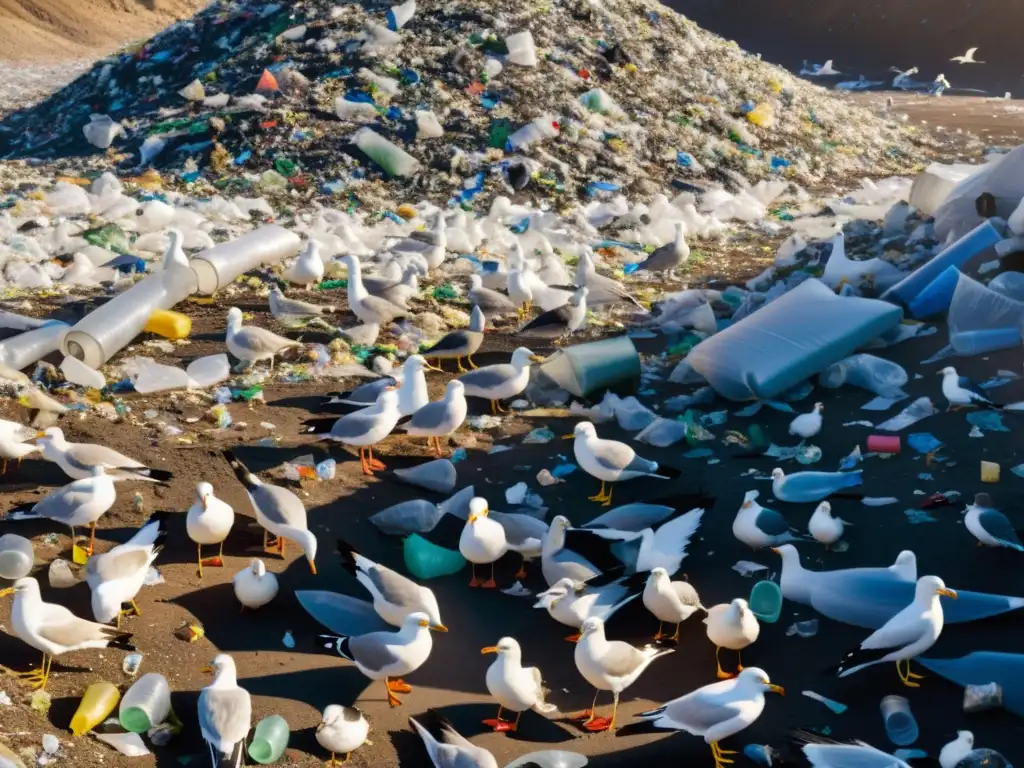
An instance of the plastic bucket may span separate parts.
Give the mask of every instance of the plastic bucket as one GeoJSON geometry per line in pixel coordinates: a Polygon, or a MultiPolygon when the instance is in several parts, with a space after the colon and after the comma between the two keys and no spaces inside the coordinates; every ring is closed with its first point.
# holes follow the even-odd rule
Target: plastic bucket
{"type": "Polygon", "coordinates": [[[750,609],[759,620],[768,623],[776,623],[781,613],[783,598],[779,585],[772,581],[763,580],[755,584],[751,591],[749,602],[750,609]]]}
{"type": "Polygon", "coordinates": [[[540,371],[563,389],[578,397],[588,397],[592,394],[628,382],[638,382],[641,371],[639,355],[631,340],[624,335],[599,341],[583,344],[556,351],[548,360],[539,367],[540,371]]]}

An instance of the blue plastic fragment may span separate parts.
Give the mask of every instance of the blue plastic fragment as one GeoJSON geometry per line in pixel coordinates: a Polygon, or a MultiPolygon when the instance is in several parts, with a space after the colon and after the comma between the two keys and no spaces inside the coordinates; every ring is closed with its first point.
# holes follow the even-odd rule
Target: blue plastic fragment
{"type": "Polygon", "coordinates": [[[640,262],[628,264],[623,267],[623,273],[626,275],[632,274],[638,270],[640,266],[640,262]]]}
{"type": "Polygon", "coordinates": [[[578,467],[574,464],[570,463],[558,464],[551,472],[552,476],[558,478],[564,477],[574,472],[578,467]]]}
{"type": "Polygon", "coordinates": [[[253,154],[251,150],[245,149],[234,158],[234,165],[241,165],[251,158],[253,154]]]}
{"type": "Polygon", "coordinates": [[[690,167],[695,163],[694,159],[690,153],[681,151],[677,153],[677,161],[678,165],[685,167],[690,167]]]}
{"type": "Polygon", "coordinates": [[[527,217],[513,224],[509,225],[509,229],[516,234],[522,234],[528,230],[530,222],[529,218],[527,217]]]}
{"type": "Polygon", "coordinates": [[[785,159],[777,156],[772,156],[770,160],[771,169],[774,171],[781,170],[789,167],[792,165],[791,161],[785,159]]]}
{"type": "Polygon", "coordinates": [[[907,440],[908,445],[915,450],[923,454],[928,454],[933,452],[942,447],[943,443],[929,433],[916,433],[908,435],[907,440]]]}

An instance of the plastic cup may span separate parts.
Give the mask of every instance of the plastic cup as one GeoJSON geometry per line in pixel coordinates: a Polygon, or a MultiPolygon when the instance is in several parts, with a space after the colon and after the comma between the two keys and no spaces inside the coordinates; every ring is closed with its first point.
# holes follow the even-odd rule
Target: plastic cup
{"type": "Polygon", "coordinates": [[[89,731],[104,721],[117,705],[120,697],[118,689],[112,684],[108,682],[99,682],[91,685],[87,688],[78,708],[71,720],[70,729],[75,736],[80,736],[89,731]]]}
{"type": "Polygon", "coordinates": [[[28,575],[33,565],[34,555],[31,541],[21,536],[14,534],[6,534],[0,538],[0,578],[8,579],[13,581],[28,575]]]}
{"type": "Polygon", "coordinates": [[[126,693],[121,702],[119,710],[119,719],[122,726],[128,731],[136,733],[143,733],[166,720],[171,711],[170,690],[168,681],[163,675],[154,672],[144,675],[137,680],[126,693]]]}
{"type": "Polygon", "coordinates": [[[588,397],[592,394],[626,382],[639,381],[641,370],[639,356],[631,340],[624,335],[599,341],[583,344],[556,351],[539,369],[563,389],[578,397],[588,397]]]}
{"type": "Polygon", "coordinates": [[[772,581],[764,580],[753,585],[748,603],[751,610],[760,621],[767,623],[776,623],[781,613],[783,598],[779,585],[772,581]]]}
{"type": "Polygon", "coordinates": [[[880,704],[880,709],[888,739],[898,746],[909,746],[917,740],[919,733],[918,726],[910,708],[910,703],[904,696],[890,695],[883,698],[880,704]]]}
{"type": "Polygon", "coordinates": [[[270,764],[275,762],[280,758],[287,746],[290,734],[290,729],[284,718],[278,715],[272,715],[262,719],[257,726],[252,740],[248,748],[248,754],[252,759],[261,764],[270,764]]]}

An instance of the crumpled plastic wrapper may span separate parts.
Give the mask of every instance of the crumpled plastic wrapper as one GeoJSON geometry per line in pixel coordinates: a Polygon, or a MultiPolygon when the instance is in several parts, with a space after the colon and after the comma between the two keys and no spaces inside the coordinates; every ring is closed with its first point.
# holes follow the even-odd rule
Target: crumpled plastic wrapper
{"type": "Polygon", "coordinates": [[[982,685],[967,685],[964,690],[963,709],[964,713],[974,713],[1003,708],[1003,692],[1001,686],[995,682],[982,685]]]}

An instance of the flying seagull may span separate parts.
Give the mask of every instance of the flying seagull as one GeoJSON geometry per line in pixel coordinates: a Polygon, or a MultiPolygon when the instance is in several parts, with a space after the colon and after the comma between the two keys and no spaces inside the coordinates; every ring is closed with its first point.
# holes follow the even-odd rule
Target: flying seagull
{"type": "Polygon", "coordinates": [[[974,58],[975,54],[978,49],[976,46],[968,49],[964,55],[952,57],[949,61],[954,61],[963,64],[979,64],[986,63],[983,61],[979,61],[974,58]]]}

